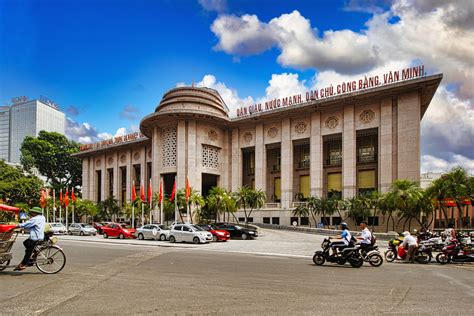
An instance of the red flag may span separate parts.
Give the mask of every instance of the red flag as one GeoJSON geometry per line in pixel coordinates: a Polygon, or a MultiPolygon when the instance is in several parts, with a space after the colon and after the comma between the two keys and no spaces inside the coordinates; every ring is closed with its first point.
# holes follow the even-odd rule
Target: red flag
{"type": "Polygon", "coordinates": [[[60,196],[59,194],[60,205],[63,205],[63,198],[62,189],[60,189],[60,196]]]}
{"type": "Polygon", "coordinates": [[[146,200],[145,199],[144,187],[142,183],[140,186],[140,198],[142,202],[146,200]]]}
{"type": "Polygon", "coordinates": [[[74,203],[76,200],[76,198],[74,192],[74,187],[72,190],[71,197],[71,199],[74,203]]]}
{"type": "Polygon", "coordinates": [[[148,187],[147,198],[148,196],[148,202],[150,205],[151,207],[152,197],[152,186],[151,179],[150,179],[148,187]]]}
{"type": "Polygon", "coordinates": [[[176,179],[175,179],[171,195],[169,199],[170,202],[174,200],[176,191],[176,179]]]}
{"type": "Polygon", "coordinates": [[[131,199],[133,203],[136,199],[136,190],[134,181],[132,181],[132,186],[131,199]]]}
{"type": "Polygon", "coordinates": [[[159,202],[161,203],[163,199],[163,193],[162,180],[160,180],[159,196],[159,202]]]}
{"type": "Polygon", "coordinates": [[[189,199],[190,193],[190,189],[188,177],[186,177],[186,185],[185,198],[187,204],[189,199]]]}
{"type": "Polygon", "coordinates": [[[45,193],[45,191],[43,190],[41,190],[40,199],[40,203],[39,201],[41,208],[44,208],[46,204],[45,193]]]}
{"type": "Polygon", "coordinates": [[[67,187],[66,190],[64,198],[64,204],[67,208],[69,203],[69,198],[68,196],[69,192],[67,187]]]}

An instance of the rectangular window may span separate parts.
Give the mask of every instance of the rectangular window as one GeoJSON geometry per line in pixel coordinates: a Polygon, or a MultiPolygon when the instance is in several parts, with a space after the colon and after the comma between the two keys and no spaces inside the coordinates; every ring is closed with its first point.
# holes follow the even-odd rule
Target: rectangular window
{"type": "Polygon", "coordinates": [[[359,194],[367,194],[375,190],[376,188],[376,177],[375,170],[363,170],[358,172],[358,178],[357,180],[358,184],[358,188],[359,194]]]}
{"type": "Polygon", "coordinates": [[[379,224],[379,220],[378,216],[369,216],[368,219],[368,225],[370,226],[374,225],[372,226],[378,226],[379,224]]]}
{"type": "Polygon", "coordinates": [[[300,221],[300,225],[305,226],[309,225],[309,218],[307,217],[301,217],[300,221]]]}
{"type": "MultiPolygon", "coordinates": [[[[248,217],[248,223],[253,223],[253,217],[248,217]]],[[[244,221],[245,221],[245,220],[244,219],[244,221]]]]}
{"type": "Polygon", "coordinates": [[[245,218],[243,217],[239,217],[238,220],[240,222],[245,222],[245,218]]]}
{"type": "Polygon", "coordinates": [[[272,217],[272,224],[275,225],[279,225],[280,223],[280,218],[278,217],[272,217]]]}
{"type": "Polygon", "coordinates": [[[340,225],[342,221],[341,217],[337,216],[336,217],[332,217],[332,225],[335,226],[340,225]]]}
{"type": "Polygon", "coordinates": [[[290,224],[292,227],[295,221],[298,226],[299,219],[298,217],[290,217],[290,224]]]}
{"type": "Polygon", "coordinates": [[[342,198],[342,173],[338,172],[339,173],[328,173],[327,178],[327,187],[328,197],[332,197],[336,196],[340,198],[341,196],[342,198]]]}
{"type": "Polygon", "coordinates": [[[270,224],[270,217],[263,217],[263,223],[266,224],[270,224]]]}
{"type": "Polygon", "coordinates": [[[274,191],[275,201],[278,202],[280,201],[281,197],[281,178],[277,177],[279,178],[274,178],[274,191]]]}
{"type": "Polygon", "coordinates": [[[308,175],[303,175],[305,176],[300,176],[300,192],[303,196],[304,199],[306,199],[310,197],[310,176],[308,175]]]}

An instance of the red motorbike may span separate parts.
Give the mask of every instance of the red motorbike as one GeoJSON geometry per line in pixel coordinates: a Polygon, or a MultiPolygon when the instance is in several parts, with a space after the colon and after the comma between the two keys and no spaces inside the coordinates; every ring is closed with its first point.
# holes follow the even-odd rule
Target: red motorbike
{"type": "Polygon", "coordinates": [[[436,257],[436,261],[441,264],[446,264],[451,262],[456,263],[463,263],[474,262],[474,252],[472,247],[462,245],[457,239],[453,239],[450,244],[446,245],[442,250],[436,257]]]}

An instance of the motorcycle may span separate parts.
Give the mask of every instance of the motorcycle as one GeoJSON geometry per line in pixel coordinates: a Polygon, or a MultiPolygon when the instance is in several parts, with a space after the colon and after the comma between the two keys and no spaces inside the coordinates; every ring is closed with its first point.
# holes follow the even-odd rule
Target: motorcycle
{"type": "Polygon", "coordinates": [[[344,265],[347,261],[353,268],[360,268],[363,264],[364,260],[362,258],[360,254],[359,248],[351,247],[345,248],[339,251],[337,255],[331,255],[330,252],[331,246],[331,242],[329,238],[325,238],[321,245],[322,251],[316,251],[313,257],[313,261],[315,265],[323,265],[327,261],[332,263],[336,263],[340,265],[344,265]]]}
{"type": "Polygon", "coordinates": [[[371,266],[378,267],[382,265],[383,263],[383,259],[378,249],[378,246],[374,245],[372,245],[365,248],[362,248],[359,246],[361,256],[364,262],[368,262],[371,266]]]}
{"type": "Polygon", "coordinates": [[[442,250],[443,251],[436,256],[436,261],[441,264],[446,264],[451,262],[456,263],[463,263],[474,262],[474,252],[471,247],[463,246],[458,240],[454,239],[450,244],[445,246],[442,250]]]}
{"type": "MultiPolygon", "coordinates": [[[[397,238],[389,240],[388,245],[389,249],[385,253],[384,255],[387,262],[392,262],[397,259],[404,260],[406,257],[407,253],[404,249],[399,246],[403,241],[397,238]]],[[[426,264],[430,262],[432,257],[432,252],[430,248],[424,245],[420,245],[415,251],[413,255],[414,261],[415,261],[421,264],[426,264]]]]}

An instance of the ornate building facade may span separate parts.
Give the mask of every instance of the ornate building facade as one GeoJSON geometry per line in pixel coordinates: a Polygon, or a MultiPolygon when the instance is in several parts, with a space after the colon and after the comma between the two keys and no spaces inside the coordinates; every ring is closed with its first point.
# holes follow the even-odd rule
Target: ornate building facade
{"type": "MultiPolygon", "coordinates": [[[[338,195],[345,198],[375,190],[386,192],[395,179],[420,180],[420,123],[443,76],[432,75],[335,96],[262,111],[230,118],[226,104],[216,90],[199,87],[178,87],[167,92],[153,113],[144,117],[140,124],[141,134],[85,146],[77,156],[83,159],[83,197],[97,202],[113,195],[122,203],[130,200],[132,181],[139,187],[141,182],[147,188],[150,178],[155,192],[159,188],[160,179],[164,180],[165,193],[170,193],[176,176],[178,189],[184,188],[187,176],[192,187],[205,195],[214,186],[220,186],[233,191],[242,186],[249,186],[266,191],[267,201],[264,208],[253,213],[251,221],[255,222],[288,225],[295,221],[307,226],[309,219],[292,218],[292,210],[310,196],[338,195]]],[[[341,218],[330,218],[330,224],[337,225],[341,218]]],[[[379,226],[378,218],[372,218],[375,224],[379,226]]]]}

